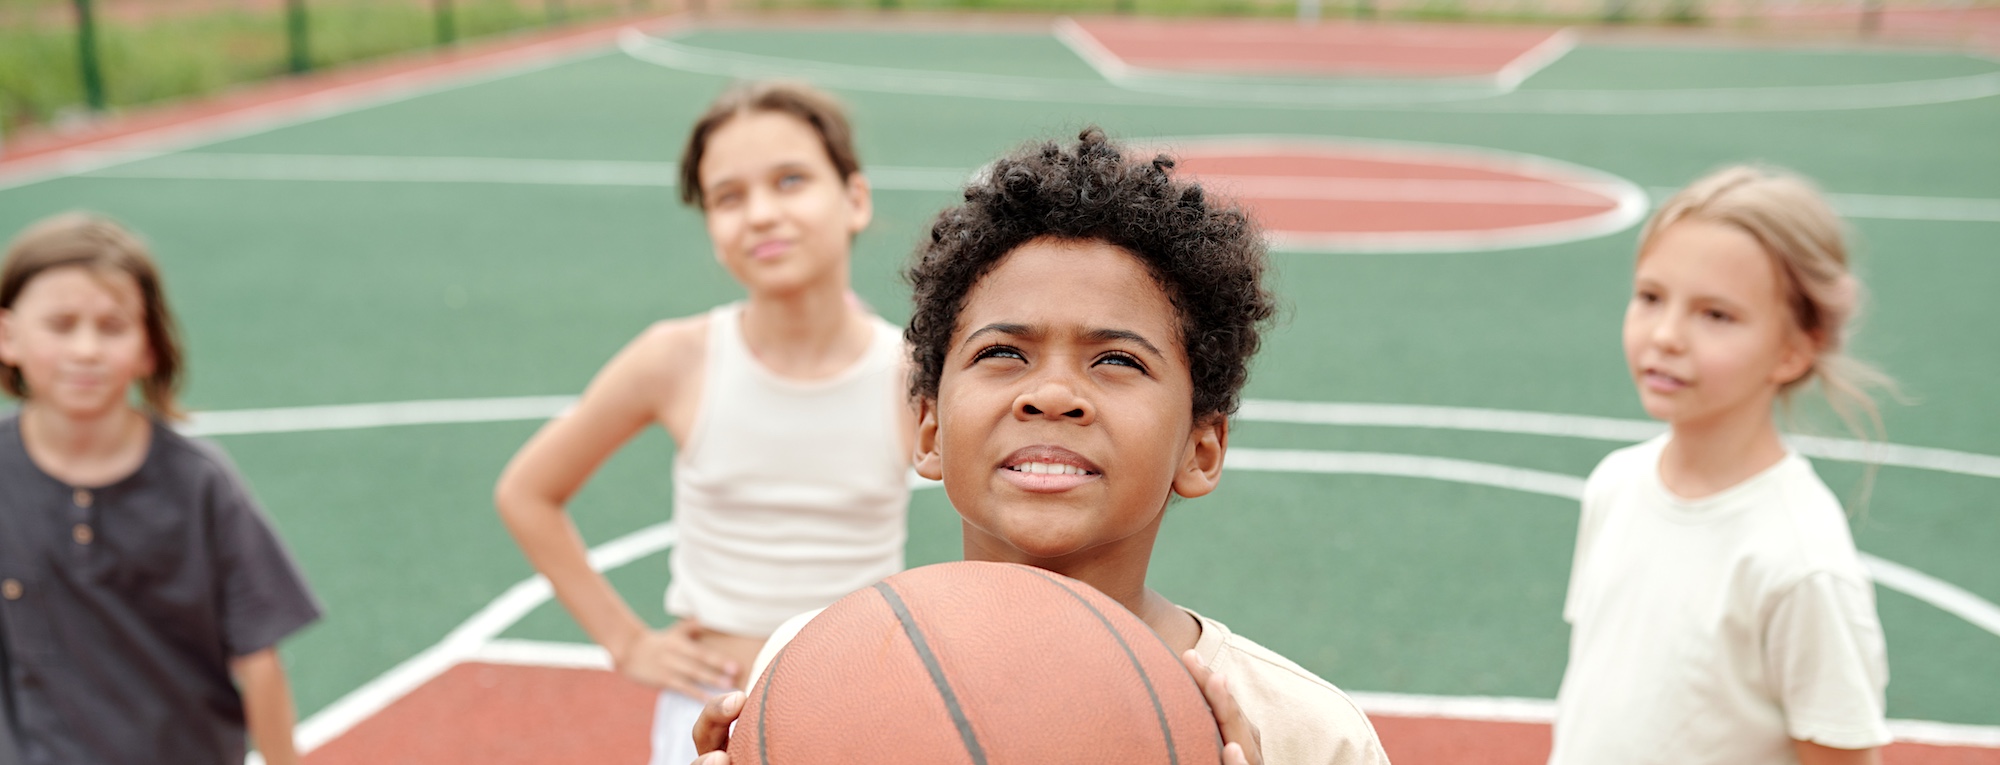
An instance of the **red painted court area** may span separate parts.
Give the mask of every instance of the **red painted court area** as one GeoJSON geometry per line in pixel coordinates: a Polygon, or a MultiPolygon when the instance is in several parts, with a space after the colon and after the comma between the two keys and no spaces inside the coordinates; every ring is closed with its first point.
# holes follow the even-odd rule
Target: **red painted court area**
{"type": "Polygon", "coordinates": [[[1488,248],[1557,241],[1600,233],[1630,219],[1643,205],[1636,188],[1598,172],[1523,156],[1409,145],[1269,142],[1247,139],[1233,142],[1164,143],[1180,158],[1180,168],[1213,190],[1242,200],[1281,248],[1336,251],[1402,251],[1488,248]]]}
{"type": "MultiPolygon", "coordinates": [[[[459,664],[305,757],[307,765],[541,765],[549,763],[640,765],[648,760],[650,724],[656,694],[607,671],[473,663],[459,664]]],[[[1542,765],[1550,752],[1550,731],[1547,724],[1382,715],[1370,715],[1385,748],[1396,765],[1542,765]]],[[[1897,743],[1884,750],[1887,765],[2000,765],[2000,749],[1897,743]]]]}
{"type": "Polygon", "coordinates": [[[455,666],[304,757],[308,765],[491,765],[562,763],[646,763],[650,750],[650,725],[657,694],[610,672],[597,670],[466,663],[455,666]]]}
{"type": "Polygon", "coordinates": [[[1352,76],[1424,78],[1497,76],[1517,62],[1532,59],[1546,46],[1559,42],[1560,30],[1541,28],[1485,28],[1325,22],[1309,26],[1283,21],[1243,20],[1238,21],[1092,18],[1076,20],[1066,34],[1071,45],[1095,48],[1085,54],[1100,64],[1163,72],[1314,76],[1352,76]]]}

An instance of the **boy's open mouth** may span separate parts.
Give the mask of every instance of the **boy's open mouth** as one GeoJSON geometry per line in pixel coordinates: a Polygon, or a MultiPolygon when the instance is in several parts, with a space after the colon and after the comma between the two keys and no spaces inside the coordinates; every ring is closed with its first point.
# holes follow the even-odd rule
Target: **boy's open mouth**
{"type": "Polygon", "coordinates": [[[1043,492],[1062,491],[1101,477],[1102,473],[1095,465],[1081,455],[1061,447],[1046,445],[1037,445],[1018,450],[1006,458],[999,467],[1009,482],[1026,490],[1043,492]]]}

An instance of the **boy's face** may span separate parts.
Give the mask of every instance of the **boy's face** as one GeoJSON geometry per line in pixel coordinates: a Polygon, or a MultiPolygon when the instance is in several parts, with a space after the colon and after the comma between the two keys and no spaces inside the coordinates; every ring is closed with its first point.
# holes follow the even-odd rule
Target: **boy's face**
{"type": "Polygon", "coordinates": [[[968,294],[946,353],[936,401],[922,401],[917,444],[918,473],[940,481],[963,520],[967,558],[1031,563],[1061,570],[1064,561],[1101,560],[1114,555],[1144,567],[1170,492],[1193,498],[1210,492],[1219,476],[1226,439],[1226,419],[1191,422],[1192,381],[1173,305],[1139,259],[1100,241],[1037,239],[1007,254],[968,294]]]}

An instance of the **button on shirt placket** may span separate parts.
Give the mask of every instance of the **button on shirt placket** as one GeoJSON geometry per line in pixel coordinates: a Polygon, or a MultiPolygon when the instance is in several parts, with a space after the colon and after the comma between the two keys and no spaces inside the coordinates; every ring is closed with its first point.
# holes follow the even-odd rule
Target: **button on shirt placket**
{"type": "Polygon", "coordinates": [[[91,489],[75,488],[71,492],[69,513],[70,525],[70,537],[79,555],[86,554],[96,539],[97,534],[96,513],[97,498],[91,489]]]}

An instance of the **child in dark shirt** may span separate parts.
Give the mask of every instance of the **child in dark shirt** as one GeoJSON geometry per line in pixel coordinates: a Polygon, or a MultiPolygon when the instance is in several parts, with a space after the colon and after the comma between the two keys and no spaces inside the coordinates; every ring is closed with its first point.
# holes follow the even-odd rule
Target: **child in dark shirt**
{"type": "Polygon", "coordinates": [[[23,402],[19,410],[0,417],[0,672],[8,731],[23,763],[243,763],[246,728],[268,764],[295,764],[293,701],[275,644],[319,617],[319,606],[234,468],[216,447],[182,437],[166,424],[180,415],[174,396],[184,360],[154,262],[136,237],[102,217],[71,213],[36,223],[15,240],[0,267],[0,388],[23,402]]]}

